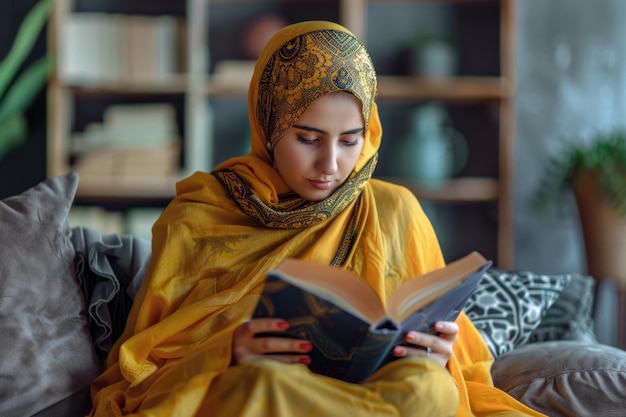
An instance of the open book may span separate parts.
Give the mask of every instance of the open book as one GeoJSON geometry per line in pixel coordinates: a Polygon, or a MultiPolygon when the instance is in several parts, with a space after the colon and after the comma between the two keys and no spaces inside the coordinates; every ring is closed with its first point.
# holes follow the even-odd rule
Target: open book
{"type": "Polygon", "coordinates": [[[352,382],[362,382],[384,364],[396,358],[391,352],[396,345],[404,343],[404,337],[409,330],[434,333],[434,323],[438,321],[454,321],[491,263],[476,251],[468,255],[441,268],[408,281],[396,289],[389,299],[385,310],[380,299],[367,283],[351,271],[327,265],[315,264],[295,259],[286,259],[275,269],[269,272],[263,291],[253,314],[255,318],[275,317],[288,320],[292,326],[285,332],[275,332],[272,336],[308,339],[313,345],[313,349],[309,354],[312,360],[310,368],[313,372],[352,382]]]}

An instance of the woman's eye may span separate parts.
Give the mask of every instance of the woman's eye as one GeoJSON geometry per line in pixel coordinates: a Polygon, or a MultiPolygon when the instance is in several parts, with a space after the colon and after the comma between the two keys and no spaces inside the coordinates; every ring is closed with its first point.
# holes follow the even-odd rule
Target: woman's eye
{"type": "Polygon", "coordinates": [[[298,137],[298,141],[304,144],[315,144],[317,141],[317,139],[310,139],[299,136],[298,137]]]}
{"type": "Polygon", "coordinates": [[[359,144],[359,142],[360,138],[355,138],[351,139],[346,139],[341,142],[345,145],[343,146],[355,146],[359,144]]]}

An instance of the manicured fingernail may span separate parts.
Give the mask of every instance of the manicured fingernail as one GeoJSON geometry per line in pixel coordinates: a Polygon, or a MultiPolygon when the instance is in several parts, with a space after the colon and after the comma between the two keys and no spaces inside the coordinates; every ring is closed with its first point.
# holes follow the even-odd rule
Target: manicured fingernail
{"type": "Polygon", "coordinates": [[[299,346],[300,350],[306,351],[310,351],[312,348],[312,344],[309,342],[302,342],[299,346]]]}
{"type": "Polygon", "coordinates": [[[298,361],[300,364],[304,364],[307,365],[311,364],[311,358],[309,357],[303,357],[298,360],[298,361]]]}
{"type": "Polygon", "coordinates": [[[393,351],[394,355],[401,357],[405,355],[406,354],[406,350],[403,348],[399,346],[396,346],[393,351]]]}
{"type": "Polygon", "coordinates": [[[405,338],[405,340],[410,342],[415,340],[417,336],[415,332],[411,331],[409,332],[408,332],[405,338]]]}
{"type": "Polygon", "coordinates": [[[282,322],[279,322],[275,325],[280,329],[284,329],[282,330],[289,328],[290,326],[289,322],[285,321],[280,321],[282,322]]]}

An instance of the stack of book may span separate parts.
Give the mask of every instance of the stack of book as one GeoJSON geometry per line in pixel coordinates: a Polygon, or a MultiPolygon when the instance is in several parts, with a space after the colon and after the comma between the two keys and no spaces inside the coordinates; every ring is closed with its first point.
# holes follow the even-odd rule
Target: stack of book
{"type": "Polygon", "coordinates": [[[179,29],[177,19],[172,16],[142,16],[99,13],[74,13],[69,15],[60,35],[60,52],[59,73],[64,80],[83,84],[105,81],[164,81],[179,71],[179,29]]]}
{"type": "Polygon", "coordinates": [[[73,205],[68,215],[68,222],[71,228],[79,226],[94,229],[103,234],[118,234],[125,233],[124,224],[124,216],[122,212],[116,211],[110,211],[98,206],[87,206],[73,205]]]}
{"type": "Polygon", "coordinates": [[[80,174],[81,178],[96,177],[101,178],[106,177],[121,179],[151,177],[170,177],[180,171],[180,140],[177,129],[176,112],[172,105],[164,103],[152,103],[148,104],[130,104],[110,106],[104,113],[103,122],[91,124],[81,133],[75,134],[72,143],[72,153],[77,157],[73,169],[80,174]]]}

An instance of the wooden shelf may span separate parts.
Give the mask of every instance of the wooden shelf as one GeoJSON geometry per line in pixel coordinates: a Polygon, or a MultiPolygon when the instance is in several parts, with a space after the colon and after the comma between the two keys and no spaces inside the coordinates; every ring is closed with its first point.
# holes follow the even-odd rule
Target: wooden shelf
{"type": "Polygon", "coordinates": [[[456,202],[461,203],[480,202],[497,201],[499,196],[498,187],[498,180],[494,178],[467,177],[448,180],[440,187],[434,188],[422,186],[408,179],[399,177],[378,177],[381,179],[407,187],[410,190],[420,199],[435,202],[456,202]]]}
{"type": "MultiPolygon", "coordinates": [[[[175,184],[183,176],[161,177],[100,177],[83,175],[80,179],[80,183],[77,193],[77,198],[128,199],[149,198],[172,198],[175,194],[175,184]]],[[[462,203],[496,201],[499,195],[497,178],[471,178],[467,177],[454,179],[448,181],[440,187],[434,188],[422,186],[408,179],[399,177],[376,177],[379,179],[391,182],[406,187],[414,193],[418,198],[435,202],[458,202],[462,203]]]]}
{"type": "Polygon", "coordinates": [[[510,88],[506,80],[499,77],[467,77],[441,78],[408,77],[400,76],[378,76],[379,100],[428,100],[469,101],[498,100],[510,97],[511,93],[510,88]]]}
{"type": "MultiPolygon", "coordinates": [[[[448,79],[398,76],[379,76],[378,82],[379,94],[379,100],[430,100],[467,101],[500,100],[510,97],[512,93],[506,80],[496,77],[457,77],[448,79]]],[[[187,86],[187,78],[183,75],[165,80],[106,80],[90,81],[70,80],[64,81],[65,86],[70,89],[76,94],[182,94],[186,92],[187,86]]],[[[233,97],[247,98],[249,85],[246,81],[241,83],[223,82],[210,79],[207,83],[205,89],[206,95],[214,98],[233,97]]]]}
{"type": "MultiPolygon", "coordinates": [[[[501,100],[510,97],[512,93],[508,83],[500,77],[458,77],[445,79],[441,78],[431,78],[407,76],[378,76],[379,100],[398,101],[428,100],[465,101],[476,101],[501,100]]],[[[221,82],[210,78],[205,88],[206,94],[213,98],[236,97],[243,98],[247,97],[249,83],[221,82]]]]}
{"type": "Polygon", "coordinates": [[[165,80],[98,80],[91,81],[81,80],[63,80],[64,87],[70,90],[72,94],[79,95],[134,94],[149,95],[172,94],[182,94],[186,93],[187,83],[187,77],[182,75],[170,77],[165,80]]]}
{"type": "Polygon", "coordinates": [[[244,82],[237,84],[230,82],[220,82],[210,78],[205,87],[205,93],[207,97],[214,98],[234,98],[247,99],[249,84],[244,82]]]}
{"type": "Polygon", "coordinates": [[[152,177],[131,177],[99,176],[81,175],[76,195],[76,200],[117,200],[124,199],[129,200],[152,199],[172,199],[175,195],[175,183],[182,178],[178,176],[164,177],[166,176],[152,177]]]}

